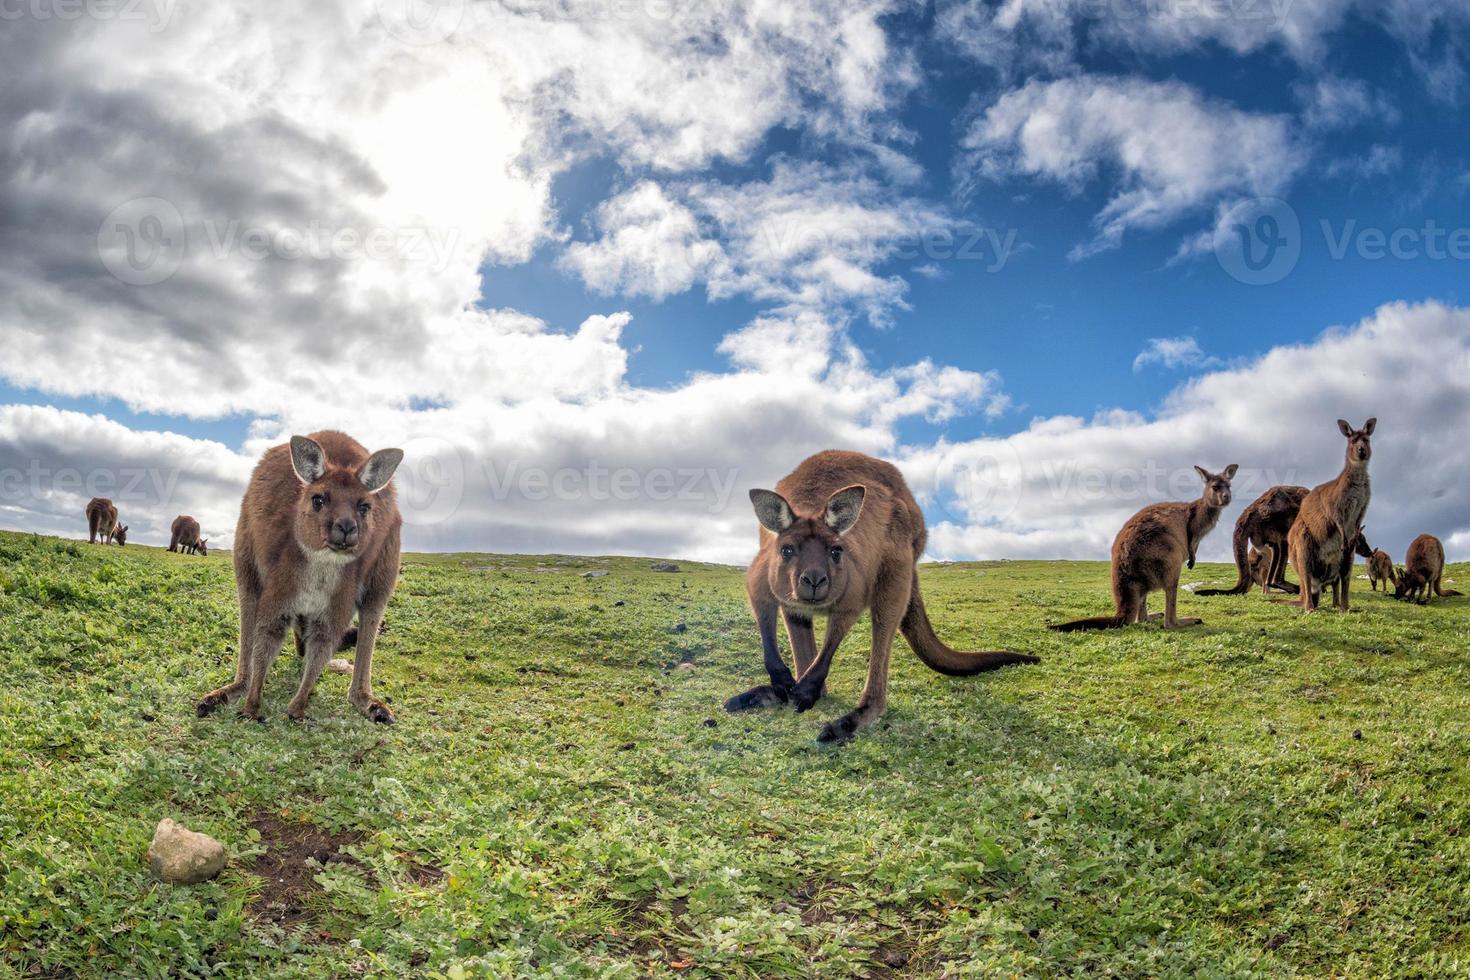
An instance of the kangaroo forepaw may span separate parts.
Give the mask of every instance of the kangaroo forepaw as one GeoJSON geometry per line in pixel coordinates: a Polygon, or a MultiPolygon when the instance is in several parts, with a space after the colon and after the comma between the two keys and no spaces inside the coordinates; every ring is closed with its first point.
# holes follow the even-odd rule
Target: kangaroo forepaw
{"type": "Polygon", "coordinates": [[[856,711],[825,723],[817,736],[817,740],[822,743],[842,743],[851,739],[860,725],[856,711]]]}
{"type": "Polygon", "coordinates": [[[802,713],[813,707],[821,698],[824,692],[822,687],[813,688],[806,685],[799,684],[791,690],[790,699],[797,712],[802,713]]]}
{"type": "Polygon", "coordinates": [[[375,723],[389,725],[394,724],[396,719],[392,711],[380,700],[373,698],[358,708],[368,719],[375,723]]]}
{"type": "Polygon", "coordinates": [[[784,704],[790,699],[788,690],[768,685],[761,685],[725,700],[724,709],[731,713],[784,704]]]}

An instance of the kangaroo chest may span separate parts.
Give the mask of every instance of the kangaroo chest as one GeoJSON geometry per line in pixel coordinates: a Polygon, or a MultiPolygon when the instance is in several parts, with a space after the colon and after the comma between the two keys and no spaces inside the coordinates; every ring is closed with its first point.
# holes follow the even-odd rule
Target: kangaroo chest
{"type": "Polygon", "coordinates": [[[350,558],[345,560],[329,554],[322,556],[309,556],[302,571],[292,605],[291,613],[311,619],[320,618],[328,613],[339,590],[346,585],[352,562],[350,558]]]}

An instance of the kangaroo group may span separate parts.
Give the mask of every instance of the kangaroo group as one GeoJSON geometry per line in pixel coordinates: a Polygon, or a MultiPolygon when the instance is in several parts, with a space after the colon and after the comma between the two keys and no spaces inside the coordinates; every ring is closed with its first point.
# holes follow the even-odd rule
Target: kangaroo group
{"type": "MultiPolygon", "coordinates": [[[[771,489],[751,490],[750,498],[759,528],[757,553],[744,576],[748,601],[757,626],[767,681],[725,701],[729,712],[788,705],[803,713],[821,701],[837,650],[864,612],[872,618],[866,682],[853,709],[821,725],[819,741],[844,742],[885,713],[892,646],[899,632],[923,664],[944,675],[965,676],[1040,660],[1030,653],[1007,650],[972,652],[953,649],[937,637],[921,596],[918,567],[928,539],[921,509],[895,465],[857,452],[827,451],[809,457],[771,489]],[[789,666],[780,649],[778,619],[792,651],[789,666]],[[815,620],[826,621],[819,646],[815,620]]],[[[351,675],[347,701],[373,723],[392,724],[395,714],[371,689],[372,658],[399,572],[401,524],[392,478],[404,456],[397,448],[372,452],[342,432],[324,431],[270,448],[257,464],[242,500],[231,554],[239,602],[239,641],[234,679],[198,699],[197,714],[202,718],[235,701],[241,716],[262,721],[262,696],[267,675],[289,632],[302,659],[301,678],[285,712],[290,720],[303,722],[317,682],[329,665],[351,675]],[[350,665],[331,656],[348,648],[356,651],[350,665]]],[[[1367,557],[1370,586],[1420,604],[1461,593],[1443,588],[1444,549],[1431,534],[1415,538],[1402,569],[1368,543],[1363,524],[1371,497],[1369,468],[1376,418],[1357,429],[1340,419],[1337,428],[1347,440],[1344,464],[1336,478],[1312,488],[1274,485],[1243,510],[1231,538],[1238,580],[1230,587],[1199,590],[1198,596],[1241,595],[1258,585],[1263,594],[1284,593],[1310,613],[1330,587],[1334,608],[1347,612],[1355,555],[1367,557]]],[[[1113,542],[1110,567],[1113,613],[1052,625],[1059,632],[1124,628],[1160,619],[1165,630],[1201,625],[1201,618],[1179,616],[1178,596],[1183,570],[1194,568],[1200,545],[1230,504],[1237,463],[1215,472],[1196,465],[1202,491],[1196,500],[1149,504],[1126,521],[1113,542]],[[1149,614],[1148,597],[1163,591],[1163,611],[1149,614]]],[[[128,531],[111,500],[95,497],[86,507],[90,541],[123,545],[128,531]]],[[[182,514],[173,521],[168,551],[208,556],[207,540],[197,519],[182,514]]]]}

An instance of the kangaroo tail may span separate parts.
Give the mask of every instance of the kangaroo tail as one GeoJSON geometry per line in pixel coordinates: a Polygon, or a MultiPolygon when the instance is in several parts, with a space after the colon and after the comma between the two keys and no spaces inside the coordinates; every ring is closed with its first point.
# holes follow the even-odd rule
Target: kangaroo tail
{"type": "Polygon", "coordinates": [[[1125,624],[1122,615],[1109,616],[1093,617],[1060,624],[1049,625],[1049,629],[1060,632],[1070,632],[1119,628],[1125,624]]]}
{"type": "Polygon", "coordinates": [[[1194,596],[1241,595],[1245,594],[1250,590],[1251,580],[1248,564],[1248,550],[1249,544],[1247,531],[1241,522],[1237,522],[1232,541],[1235,561],[1238,574],[1238,581],[1233,587],[1226,589],[1200,589],[1194,592],[1194,596]]]}
{"type": "Polygon", "coordinates": [[[957,651],[944,644],[936,635],[928,618],[919,588],[918,576],[916,571],[908,608],[901,623],[901,631],[914,652],[925,665],[940,673],[952,676],[966,676],[1015,664],[1040,662],[1039,658],[1030,654],[1006,651],[982,652],[957,651]]]}
{"type": "Polygon", "coordinates": [[[1462,596],[1463,593],[1453,590],[1446,590],[1441,588],[1439,583],[1435,582],[1435,591],[1437,596],[1444,597],[1455,597],[1462,596]]]}

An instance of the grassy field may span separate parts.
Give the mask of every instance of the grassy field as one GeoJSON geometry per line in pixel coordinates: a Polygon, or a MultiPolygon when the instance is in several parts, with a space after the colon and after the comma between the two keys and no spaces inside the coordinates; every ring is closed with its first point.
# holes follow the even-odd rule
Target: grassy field
{"type": "MultiPolygon", "coordinates": [[[[922,580],[939,634],[957,646],[1032,649],[1044,663],[962,680],[932,674],[899,646],[888,716],[842,748],[813,742],[821,721],[847,710],[861,685],[868,637],[864,623],[839,655],[827,699],[803,716],[786,709],[725,716],[721,699],[764,679],[737,569],[683,563],[680,574],[651,573],[646,560],[466,555],[408,556],[374,674],[401,721],[374,727],[346,705],[346,678],[326,675],[305,728],[283,720],[298,661],[284,653],[266,687],[267,724],[194,716],[194,699],[232,673],[236,619],[228,555],[199,558],[0,533],[0,975],[483,976],[1470,976],[1470,696],[1470,599],[1441,600],[1426,609],[1393,602],[1354,582],[1356,615],[1302,614],[1252,596],[1180,600],[1206,626],[1172,634],[1153,626],[1076,637],[1047,633],[1044,623],[1109,610],[1104,563],[984,563],[925,567],[922,580]],[[232,853],[225,873],[206,885],[171,888],[149,877],[143,852],[163,815],[219,837],[232,853]]],[[[1190,579],[1229,582],[1234,571],[1213,565],[1190,579]]]]}

